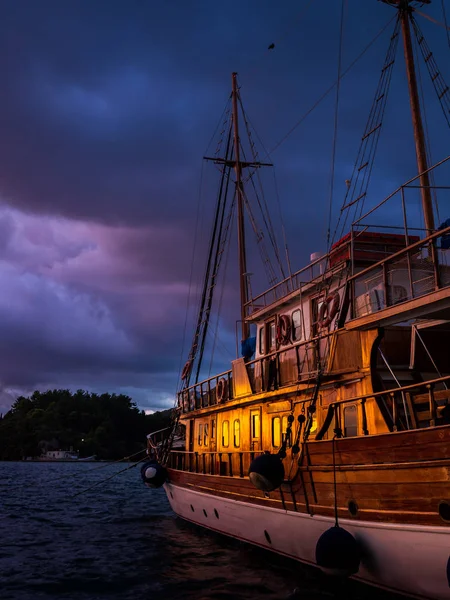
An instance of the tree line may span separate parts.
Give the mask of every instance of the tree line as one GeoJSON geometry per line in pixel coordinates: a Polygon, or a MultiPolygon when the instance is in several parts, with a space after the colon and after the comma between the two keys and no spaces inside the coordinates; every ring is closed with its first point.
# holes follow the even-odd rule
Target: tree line
{"type": "Polygon", "coordinates": [[[97,394],[79,390],[74,393],[63,389],[57,389],[44,392],[35,391],[30,397],[19,396],[5,416],[0,416],[0,460],[20,460],[26,457],[37,457],[49,450],[67,450],[72,449],[79,452],[79,458],[95,455],[99,459],[116,459],[133,454],[146,447],[146,434],[170,426],[171,410],[156,412],[150,415],[139,409],[129,396],[122,394],[97,394]]]}

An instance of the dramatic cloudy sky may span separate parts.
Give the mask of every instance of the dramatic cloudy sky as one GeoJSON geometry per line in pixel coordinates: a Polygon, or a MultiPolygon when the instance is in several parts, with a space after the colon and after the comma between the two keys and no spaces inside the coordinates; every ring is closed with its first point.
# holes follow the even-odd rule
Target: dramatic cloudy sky
{"type": "MultiPolygon", "coordinates": [[[[266,149],[271,151],[336,78],[341,3],[337,0],[270,0],[233,0],[223,3],[200,0],[2,0],[0,8],[0,64],[2,87],[0,98],[0,411],[5,411],[17,394],[54,386],[129,393],[142,408],[155,410],[172,404],[177,381],[191,267],[202,158],[229,95],[231,71],[238,71],[245,107],[266,149]]],[[[330,95],[272,154],[293,266],[299,269],[313,251],[324,249],[335,97],[330,95]]],[[[340,206],[366,120],[391,32],[391,25],[342,82],[337,147],[335,204],[340,206]]],[[[403,63],[399,54],[371,195],[372,202],[416,173],[403,63]]],[[[346,67],[393,16],[393,9],[374,0],[347,0],[342,67],[346,67]]],[[[430,100],[428,118],[437,160],[448,153],[449,133],[428,80],[425,93],[430,100]]],[[[202,197],[206,217],[201,221],[194,274],[201,272],[202,254],[208,237],[207,210],[215,198],[216,170],[205,164],[202,197]]],[[[217,367],[225,365],[234,353],[233,284],[225,293],[226,314],[218,344],[217,367]]],[[[443,73],[450,82],[450,50],[443,28],[418,16],[443,73]]],[[[441,22],[440,1],[421,9],[441,22]]],[[[273,191],[266,196],[279,226],[278,210],[273,191]]]]}

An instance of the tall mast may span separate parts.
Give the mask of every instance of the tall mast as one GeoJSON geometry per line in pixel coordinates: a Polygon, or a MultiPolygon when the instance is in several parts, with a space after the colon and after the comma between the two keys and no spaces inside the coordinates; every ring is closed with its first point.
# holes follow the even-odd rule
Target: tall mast
{"type": "Polygon", "coordinates": [[[240,289],[241,311],[242,340],[249,338],[249,326],[246,322],[246,305],[248,301],[248,289],[245,244],[244,211],[244,205],[242,181],[242,166],[240,160],[238,109],[237,73],[232,73],[232,100],[233,118],[234,140],[234,167],[236,179],[237,209],[238,244],[239,260],[239,269],[240,289]]]}
{"type": "Polygon", "coordinates": [[[413,9],[409,6],[413,0],[398,0],[398,5],[402,30],[406,66],[413,126],[414,132],[416,154],[418,170],[422,174],[420,178],[422,205],[426,232],[429,236],[435,229],[434,218],[429,177],[428,173],[424,173],[428,168],[425,141],[418,90],[410,28],[410,16],[413,9]]]}

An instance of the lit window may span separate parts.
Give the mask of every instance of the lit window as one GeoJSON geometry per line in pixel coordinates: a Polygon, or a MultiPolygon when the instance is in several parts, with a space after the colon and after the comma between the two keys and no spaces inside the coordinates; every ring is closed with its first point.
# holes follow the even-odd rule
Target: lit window
{"type": "Polygon", "coordinates": [[[235,420],[233,424],[234,443],[234,447],[236,447],[236,448],[240,446],[240,422],[239,420],[235,420]]]}
{"type": "Polygon", "coordinates": [[[262,355],[266,354],[265,353],[265,330],[264,326],[261,326],[259,330],[259,353],[262,355]]]}
{"type": "Polygon", "coordinates": [[[251,416],[251,438],[254,439],[259,439],[260,435],[260,416],[259,412],[253,412],[251,416]]]}
{"type": "Polygon", "coordinates": [[[203,424],[199,424],[198,431],[198,445],[202,446],[203,430],[203,424]]]}
{"type": "Polygon", "coordinates": [[[229,421],[227,420],[223,422],[222,427],[222,444],[225,448],[229,446],[229,421]]]}
{"type": "Polygon", "coordinates": [[[344,408],[344,437],[353,437],[358,435],[357,418],[357,409],[356,405],[351,405],[344,408]]]}
{"type": "Polygon", "coordinates": [[[280,417],[273,417],[272,422],[272,443],[273,447],[277,447],[276,448],[281,446],[281,421],[280,417]]]}
{"type": "Polygon", "coordinates": [[[204,446],[207,446],[208,444],[208,424],[205,424],[204,427],[204,446]]]}
{"type": "Polygon", "coordinates": [[[302,337],[302,315],[301,310],[297,310],[292,313],[292,337],[294,341],[299,341],[302,337]]]}
{"type": "Polygon", "coordinates": [[[215,439],[216,431],[215,432],[216,426],[216,424],[215,419],[212,419],[211,422],[211,439],[215,439]]]}

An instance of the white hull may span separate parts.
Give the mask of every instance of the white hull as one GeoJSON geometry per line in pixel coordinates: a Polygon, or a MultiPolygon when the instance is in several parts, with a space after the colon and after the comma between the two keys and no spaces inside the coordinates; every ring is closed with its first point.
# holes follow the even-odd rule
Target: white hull
{"type": "MultiPolygon", "coordinates": [[[[378,523],[340,519],[339,524],[350,532],[364,548],[364,557],[358,574],[355,578],[366,583],[421,599],[446,600],[450,599],[450,585],[447,570],[450,559],[450,532],[447,528],[378,523]]],[[[207,528],[262,547],[315,566],[315,549],[317,541],[321,534],[335,523],[329,517],[311,516],[301,513],[280,510],[209,495],[167,483],[165,487],[168,499],[174,512],[181,517],[207,528]]]]}

